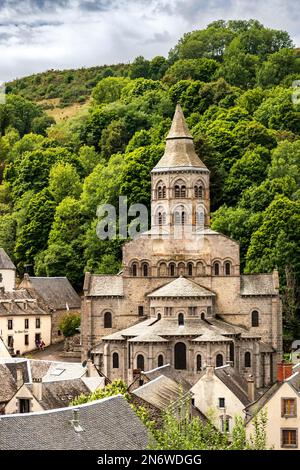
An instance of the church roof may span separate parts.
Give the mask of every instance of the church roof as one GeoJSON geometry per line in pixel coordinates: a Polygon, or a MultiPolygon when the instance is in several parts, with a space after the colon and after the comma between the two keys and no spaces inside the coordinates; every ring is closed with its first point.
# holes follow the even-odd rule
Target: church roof
{"type": "Polygon", "coordinates": [[[180,104],[177,104],[171,128],[166,140],[166,145],[164,154],[155,167],[153,171],[159,171],[164,169],[179,168],[199,168],[208,171],[208,169],[198,156],[195,151],[192,135],[191,135],[186,123],[180,104]]]}
{"type": "Polygon", "coordinates": [[[169,341],[156,334],[151,332],[147,332],[135,337],[128,340],[130,342],[167,342],[169,341]]]}
{"type": "Polygon", "coordinates": [[[273,277],[272,274],[253,274],[249,275],[241,275],[241,295],[268,295],[266,296],[274,295],[278,295],[277,291],[274,287],[273,277]]]}
{"type": "Polygon", "coordinates": [[[0,248],[0,269],[8,269],[15,270],[16,268],[12,261],[3,248],[0,248]]]}
{"type": "Polygon", "coordinates": [[[123,277],[118,275],[90,275],[90,281],[89,286],[88,295],[92,296],[107,297],[120,297],[124,295],[123,286],[123,277]]]}
{"type": "Polygon", "coordinates": [[[176,279],[157,289],[148,295],[148,297],[199,297],[216,296],[213,292],[197,284],[193,281],[187,279],[183,277],[180,277],[176,279]]]}

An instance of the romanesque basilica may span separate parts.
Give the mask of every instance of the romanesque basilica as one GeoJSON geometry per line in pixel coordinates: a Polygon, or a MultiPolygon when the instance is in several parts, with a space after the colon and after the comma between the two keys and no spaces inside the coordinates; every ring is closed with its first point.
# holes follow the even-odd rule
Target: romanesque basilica
{"type": "Polygon", "coordinates": [[[82,337],[83,359],[91,356],[104,374],[110,379],[122,378],[129,384],[138,370],[146,371],[169,363],[193,383],[197,380],[197,375],[208,365],[219,367],[230,362],[240,375],[253,375],[257,387],[267,386],[274,381],[276,374],[276,364],[282,357],[282,321],[278,273],[246,275],[240,273],[239,243],[210,229],[210,213],[209,170],[195,152],[193,139],[187,127],[180,105],[177,105],[172,125],[166,140],[165,154],[152,171],[151,229],[123,245],[123,269],[118,275],[99,275],[86,273],[82,311],[82,337]]]}

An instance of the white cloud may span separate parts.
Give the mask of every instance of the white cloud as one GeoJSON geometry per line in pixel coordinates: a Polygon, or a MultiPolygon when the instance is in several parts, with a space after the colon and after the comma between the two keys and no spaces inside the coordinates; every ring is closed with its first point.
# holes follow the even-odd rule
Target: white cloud
{"type": "Polygon", "coordinates": [[[288,30],[296,43],[300,45],[300,35],[298,28],[300,15],[295,1],[266,0],[262,2],[257,0],[53,0],[0,0],[0,55],[1,59],[0,80],[6,80],[53,68],[70,68],[132,61],[138,54],[150,58],[156,55],[167,55],[169,50],[185,32],[204,27],[210,22],[219,19],[243,19],[256,18],[268,27],[288,30]]]}

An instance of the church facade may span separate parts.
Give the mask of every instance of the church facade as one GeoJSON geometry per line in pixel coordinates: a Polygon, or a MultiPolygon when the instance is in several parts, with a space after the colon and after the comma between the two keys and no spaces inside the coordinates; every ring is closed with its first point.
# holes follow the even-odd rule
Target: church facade
{"type": "Polygon", "coordinates": [[[123,270],[117,275],[98,275],[86,273],[82,306],[82,348],[83,360],[92,355],[95,362],[110,379],[122,378],[129,383],[139,370],[150,370],[168,363],[180,371],[192,382],[197,381],[197,375],[207,366],[221,366],[230,362],[240,375],[253,375],[257,387],[267,386],[276,379],[276,364],[282,357],[282,319],[278,273],[247,275],[240,274],[239,243],[210,229],[210,213],[209,170],[195,152],[193,139],[187,127],[180,105],[177,105],[172,125],[166,141],[165,153],[152,172],[151,229],[123,245],[123,270]]]}

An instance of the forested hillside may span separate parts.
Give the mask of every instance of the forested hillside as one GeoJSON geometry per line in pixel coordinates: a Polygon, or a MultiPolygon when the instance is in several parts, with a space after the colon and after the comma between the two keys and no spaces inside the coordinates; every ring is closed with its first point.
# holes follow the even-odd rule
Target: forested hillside
{"type": "Polygon", "coordinates": [[[9,84],[6,104],[0,105],[0,150],[2,183],[0,187],[0,243],[14,260],[21,275],[27,265],[31,265],[37,275],[67,275],[77,288],[81,288],[85,269],[100,273],[116,273],[120,267],[120,246],[124,240],[100,241],[95,235],[97,205],[107,202],[118,205],[118,195],[128,195],[128,204],[136,202],[150,204],[150,172],[163,153],[165,136],[169,128],[176,103],[180,101],[195,141],[197,152],[211,171],[212,227],[238,240],[241,244],[242,268],[246,273],[267,272],[278,267],[284,303],[285,328],[286,338],[299,334],[300,228],[300,102],[293,98],[292,82],[300,77],[300,55],[286,32],[267,29],[257,22],[252,21],[216,21],[205,29],[186,34],[170,52],[168,58],[156,57],[149,61],[139,56],[132,64],[73,71],[57,72],[53,71],[22,79],[9,84]],[[92,98],[88,107],[73,118],[56,124],[37,103],[44,99],[59,98],[62,105],[88,99],[91,91],[92,98]]]}

